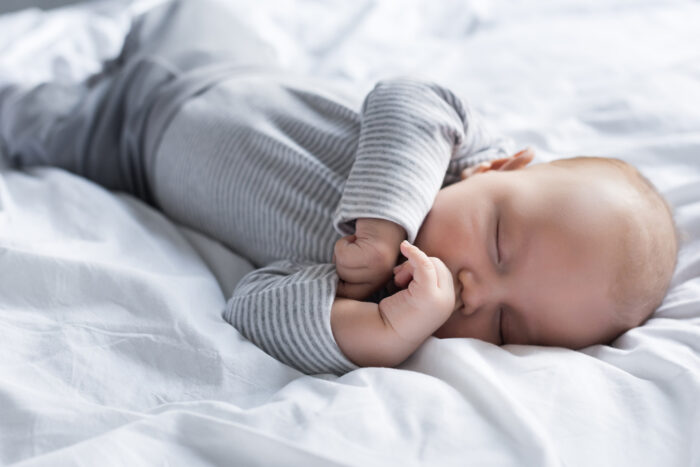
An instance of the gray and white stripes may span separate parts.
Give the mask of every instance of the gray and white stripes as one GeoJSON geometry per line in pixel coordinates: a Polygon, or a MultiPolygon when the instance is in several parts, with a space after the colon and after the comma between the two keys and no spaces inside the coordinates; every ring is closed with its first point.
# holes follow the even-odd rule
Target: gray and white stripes
{"type": "Polygon", "coordinates": [[[333,264],[305,264],[282,260],[248,274],[240,282],[225,311],[225,318],[251,341],[279,360],[292,365],[307,374],[330,372],[342,373],[355,368],[345,357],[331,338],[330,319],[330,309],[334,299],[337,277],[333,264]]]}
{"type": "Polygon", "coordinates": [[[86,84],[46,83],[33,89],[17,86],[0,89],[0,142],[13,162],[21,166],[52,164],[85,176],[110,189],[127,191],[158,206],[172,219],[211,236],[250,260],[258,269],[242,279],[223,314],[242,334],[274,357],[307,373],[332,372],[339,374],[357,367],[341,353],[331,333],[330,314],[338,278],[331,260],[335,242],[341,235],[353,233],[356,218],[377,217],[401,224],[413,241],[441,186],[457,182],[462,168],[505,154],[501,141],[490,139],[455,94],[438,85],[405,77],[379,82],[363,101],[349,102],[348,94],[332,91],[329,84],[279,71],[262,41],[216,3],[184,2],[167,3],[136,19],[120,56],[86,84]]]}
{"type": "Polygon", "coordinates": [[[431,85],[407,79],[398,79],[378,83],[363,104],[358,149],[334,218],[334,223],[340,227],[342,232],[348,234],[353,232],[350,222],[360,217],[376,217],[388,219],[405,227],[409,241],[413,242],[420,226],[442,184],[449,161],[462,139],[463,124],[456,112],[431,85]]]}
{"type": "Polygon", "coordinates": [[[171,218],[207,233],[249,259],[260,268],[242,279],[228,303],[223,316],[251,341],[277,359],[307,373],[344,373],[357,367],[343,355],[332,336],[330,314],[338,279],[331,261],[334,243],[342,235],[354,232],[354,221],[362,216],[388,219],[403,226],[412,242],[440,187],[458,180],[462,168],[506,154],[501,141],[489,138],[459,99],[437,84],[402,78],[379,82],[364,100],[360,112],[316,83],[258,71],[235,75],[186,100],[165,131],[148,176],[157,203],[171,218]]]}

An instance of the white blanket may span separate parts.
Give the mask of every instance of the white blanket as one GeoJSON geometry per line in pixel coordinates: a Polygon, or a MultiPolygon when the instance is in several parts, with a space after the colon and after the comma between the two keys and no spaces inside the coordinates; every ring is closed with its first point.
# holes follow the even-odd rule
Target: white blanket
{"type": "MultiPolygon", "coordinates": [[[[0,462],[28,465],[311,465],[700,466],[700,135],[699,3],[690,1],[579,0],[575,1],[392,1],[236,0],[228,4],[275,46],[283,63],[314,75],[337,79],[365,93],[379,77],[415,73],[451,86],[481,110],[494,129],[513,138],[517,146],[533,145],[542,160],[574,154],[611,155],[634,163],[668,196],[685,239],[670,294],[650,321],[620,337],[612,346],[593,346],[582,351],[514,345],[499,347],[471,339],[430,340],[399,369],[364,368],[341,377],[301,375],[264,354],[220,318],[226,297],[250,265],[211,240],[180,228],[129,195],[111,193],[88,181],[53,168],[0,172],[0,462]]],[[[100,60],[117,53],[132,14],[153,1],[110,1],[45,12],[30,10],[0,17],[0,84],[13,81],[77,80],[98,69],[100,60]]]]}

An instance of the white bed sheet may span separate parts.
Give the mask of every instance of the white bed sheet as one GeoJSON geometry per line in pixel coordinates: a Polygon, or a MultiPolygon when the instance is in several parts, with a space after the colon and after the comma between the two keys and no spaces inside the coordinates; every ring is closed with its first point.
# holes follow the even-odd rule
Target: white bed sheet
{"type": "MultiPolygon", "coordinates": [[[[0,172],[0,463],[31,465],[377,465],[700,466],[700,151],[700,3],[689,1],[424,1],[260,0],[250,4],[237,0],[228,3],[276,47],[282,63],[368,91],[374,81],[388,75],[417,73],[449,85],[479,108],[495,129],[512,137],[517,146],[532,145],[544,161],[559,155],[589,154],[618,156],[636,164],[669,198],[685,238],[670,296],[647,324],[622,336],[611,346],[594,346],[582,351],[521,346],[498,347],[475,340],[430,340],[399,369],[366,368],[341,376],[305,376],[265,355],[220,318],[226,296],[251,265],[214,242],[180,227],[128,195],[110,193],[90,182],[53,168],[0,172]]],[[[0,17],[0,81],[76,80],[97,69],[100,60],[116,54],[132,13],[153,3],[112,1],[47,12],[31,10],[0,17]]]]}

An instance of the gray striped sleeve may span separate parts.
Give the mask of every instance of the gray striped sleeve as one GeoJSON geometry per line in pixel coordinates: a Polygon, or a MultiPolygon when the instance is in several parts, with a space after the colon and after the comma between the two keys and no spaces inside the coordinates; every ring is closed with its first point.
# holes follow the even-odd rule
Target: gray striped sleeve
{"type": "Polygon", "coordinates": [[[470,106],[447,89],[434,85],[435,92],[440,94],[443,98],[456,112],[463,124],[463,138],[459,146],[449,162],[443,183],[443,187],[459,181],[461,177],[461,172],[466,168],[487,161],[512,155],[511,141],[507,138],[494,136],[488,131],[481,118],[471,110],[470,106]]]}
{"type": "Polygon", "coordinates": [[[407,78],[398,78],[379,82],[365,99],[362,109],[359,143],[354,164],[344,187],[343,194],[334,215],[334,227],[342,234],[354,233],[354,220],[363,217],[373,217],[387,219],[404,227],[409,241],[413,241],[439,190],[447,179],[451,182],[457,181],[462,168],[503,154],[501,147],[491,147],[498,141],[491,139],[462,103],[452,92],[436,84],[407,78]]]}
{"type": "Polygon", "coordinates": [[[322,264],[300,263],[285,260],[275,262],[263,268],[253,271],[241,279],[227,305],[224,316],[241,334],[274,358],[307,374],[330,373],[338,375],[359,368],[342,353],[333,336],[330,323],[330,314],[335,295],[338,278],[333,264],[322,264]]]}
{"type": "Polygon", "coordinates": [[[344,187],[342,196],[334,215],[334,226],[342,234],[354,233],[354,222],[357,218],[368,217],[388,219],[404,227],[409,241],[413,242],[420,226],[441,186],[453,148],[462,140],[462,125],[455,111],[427,84],[416,80],[398,78],[379,82],[365,99],[362,107],[359,142],[354,163],[344,187]]]}

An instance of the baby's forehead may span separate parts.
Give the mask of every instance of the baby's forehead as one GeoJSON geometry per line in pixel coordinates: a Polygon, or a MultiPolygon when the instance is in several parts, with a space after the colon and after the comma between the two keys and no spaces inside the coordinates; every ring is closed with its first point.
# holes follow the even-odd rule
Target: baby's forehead
{"type": "Polygon", "coordinates": [[[538,254],[557,257],[561,262],[551,264],[551,268],[565,268],[571,271],[576,268],[602,272],[616,270],[620,262],[626,259],[621,253],[626,249],[623,244],[631,239],[629,233],[637,224],[634,203],[629,203],[630,189],[604,178],[591,178],[588,173],[581,176],[575,172],[563,171],[558,167],[534,170],[526,183],[511,191],[505,212],[511,214],[513,225],[510,229],[504,224],[510,235],[530,240],[519,243],[518,248],[525,249],[537,246],[538,254]]]}
{"type": "Polygon", "coordinates": [[[654,280],[654,275],[645,273],[651,263],[658,263],[656,256],[667,249],[674,255],[668,244],[674,242],[673,229],[669,227],[668,214],[659,203],[650,203],[641,184],[634,181],[632,172],[603,166],[602,171],[594,167],[559,167],[555,165],[543,166],[532,171],[534,190],[543,199],[549,197],[549,202],[542,202],[549,207],[544,214],[546,220],[537,227],[553,230],[560,229],[561,234],[558,238],[562,243],[586,253],[582,257],[601,263],[600,269],[608,273],[611,293],[619,303],[624,297],[620,290],[634,290],[654,280]]]}
{"type": "Polygon", "coordinates": [[[511,202],[519,205],[521,211],[544,219],[544,225],[561,229],[568,227],[575,232],[605,231],[609,232],[616,224],[616,219],[634,214],[634,203],[628,202],[636,195],[630,184],[610,177],[603,173],[558,167],[547,162],[533,166],[520,174],[521,184],[516,183],[510,192],[511,202]]]}

